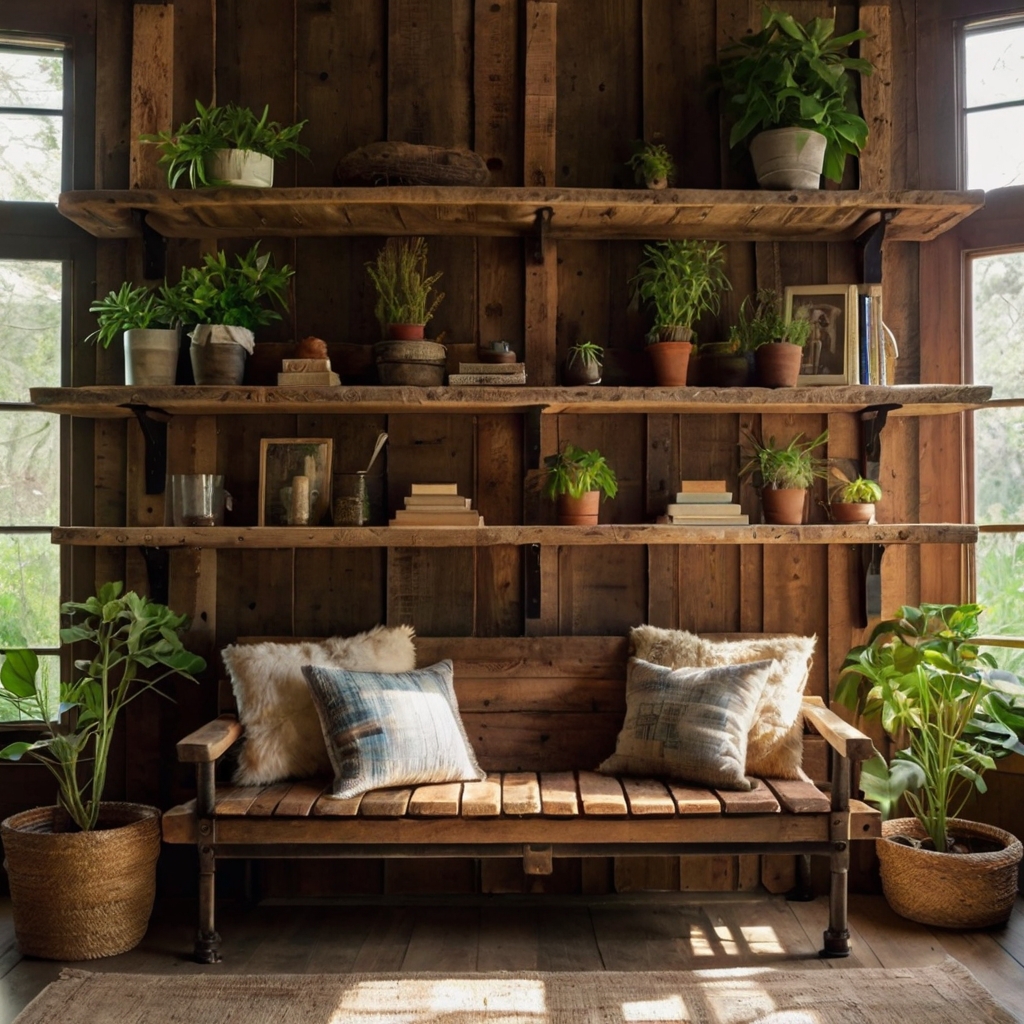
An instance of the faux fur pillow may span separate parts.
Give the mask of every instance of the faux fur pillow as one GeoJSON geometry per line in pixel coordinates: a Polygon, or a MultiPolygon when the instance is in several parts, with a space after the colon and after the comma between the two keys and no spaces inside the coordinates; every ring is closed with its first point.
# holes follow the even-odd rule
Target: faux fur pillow
{"type": "Polygon", "coordinates": [[[332,772],[318,717],[302,672],[302,665],[376,672],[405,672],[415,668],[414,630],[410,626],[378,627],[351,637],[335,637],[320,641],[231,645],[221,653],[231,680],[245,736],[234,781],[243,785],[268,784],[291,778],[302,778],[332,772]]]}
{"type": "Polygon", "coordinates": [[[669,667],[708,667],[773,659],[778,663],[769,674],[749,733],[746,770],[748,775],[770,778],[794,779],[801,778],[803,724],[800,709],[817,637],[785,636],[719,641],[709,640],[688,632],[643,625],[630,631],[631,653],[644,660],[669,667]]]}

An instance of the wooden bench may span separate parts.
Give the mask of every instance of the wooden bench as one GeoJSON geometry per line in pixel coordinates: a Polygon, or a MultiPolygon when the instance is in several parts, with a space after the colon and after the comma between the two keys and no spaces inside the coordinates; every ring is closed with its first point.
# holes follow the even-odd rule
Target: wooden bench
{"type": "Polygon", "coordinates": [[[611,778],[588,771],[612,751],[625,709],[626,639],[605,637],[552,637],[544,638],[421,638],[416,641],[419,665],[450,657],[454,661],[456,690],[465,727],[482,767],[489,773],[486,781],[378,790],[350,800],[331,800],[327,780],[299,781],[261,787],[216,786],[216,762],[244,733],[234,715],[224,715],[177,743],[179,760],[197,765],[197,798],[164,814],[163,833],[166,843],[196,843],[199,857],[199,926],[195,952],[200,963],[219,960],[214,908],[215,865],[218,858],[471,856],[521,858],[527,874],[550,874],[554,857],[710,854],[779,854],[828,855],[831,868],[830,917],[822,955],[848,956],[847,883],[850,839],[880,835],[879,814],[850,798],[850,765],[872,755],[872,741],[828,710],[820,699],[805,698],[805,766],[812,777],[824,779],[831,754],[831,796],[809,781],[760,780],[750,792],[720,791],[648,779],[611,778]]]}

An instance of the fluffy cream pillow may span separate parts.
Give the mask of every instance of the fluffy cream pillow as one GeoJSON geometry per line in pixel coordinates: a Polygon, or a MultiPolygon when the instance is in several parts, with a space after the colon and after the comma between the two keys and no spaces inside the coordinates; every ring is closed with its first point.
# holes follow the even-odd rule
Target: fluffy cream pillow
{"type": "Polygon", "coordinates": [[[378,627],[358,635],[292,643],[263,643],[227,646],[221,654],[231,680],[245,736],[234,781],[243,785],[268,784],[286,779],[332,773],[318,715],[302,672],[303,665],[385,673],[412,671],[415,667],[414,631],[411,626],[378,627]]]}
{"type": "Polygon", "coordinates": [[[753,662],[771,658],[777,662],[767,679],[748,738],[746,771],[748,775],[770,778],[794,779],[801,778],[803,722],[800,711],[802,697],[808,678],[816,637],[790,636],[770,636],[721,641],[709,640],[688,632],[643,625],[630,631],[631,653],[644,660],[671,668],[688,667],[705,667],[753,662]]]}

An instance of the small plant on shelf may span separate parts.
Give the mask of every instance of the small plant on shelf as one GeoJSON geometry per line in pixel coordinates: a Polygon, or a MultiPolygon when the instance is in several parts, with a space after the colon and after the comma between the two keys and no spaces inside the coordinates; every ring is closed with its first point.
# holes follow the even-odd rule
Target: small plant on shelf
{"type": "Polygon", "coordinates": [[[442,276],[442,272],[427,273],[427,243],[423,237],[407,239],[390,238],[374,260],[365,266],[377,293],[375,315],[385,336],[394,340],[412,340],[424,337],[424,328],[433,316],[444,297],[444,293],[436,292],[434,287],[442,276]]]}
{"type": "Polygon", "coordinates": [[[754,353],[757,382],[761,387],[797,386],[803,349],[811,335],[812,325],[806,317],[793,319],[787,323],[783,315],[781,301],[777,292],[771,289],[759,289],[753,299],[748,295],[740,305],[736,323],[730,330],[730,338],[734,339],[742,351],[754,353]]]}
{"type": "Polygon", "coordinates": [[[665,145],[637,140],[634,144],[634,151],[627,164],[634,172],[636,182],[650,189],[662,190],[675,181],[676,167],[673,159],[665,145]]]}
{"type": "Polygon", "coordinates": [[[875,504],[882,499],[882,489],[876,481],[856,475],[852,478],[834,465],[830,471],[837,482],[834,486],[829,508],[833,520],[840,523],[871,522],[875,514],[875,504]]]}
{"type": "Polygon", "coordinates": [[[603,364],[604,348],[596,343],[588,340],[582,340],[569,347],[563,374],[564,383],[569,386],[592,385],[600,383],[603,364]]]}
{"type": "Polygon", "coordinates": [[[767,524],[798,525],[803,523],[807,491],[816,479],[823,479],[826,475],[826,462],[812,453],[828,441],[828,430],[813,440],[803,441],[803,434],[798,434],[784,446],[777,445],[773,436],[766,443],[748,432],[746,437],[750,450],[750,457],[740,470],[741,477],[754,474],[761,491],[762,506],[767,524]]]}
{"type": "Polygon", "coordinates": [[[615,473],[598,450],[585,450],[574,444],[566,442],[557,454],[545,458],[548,474],[545,491],[551,499],[558,501],[558,517],[560,525],[597,525],[601,496],[612,499],[617,495],[618,485],[615,473]]]}

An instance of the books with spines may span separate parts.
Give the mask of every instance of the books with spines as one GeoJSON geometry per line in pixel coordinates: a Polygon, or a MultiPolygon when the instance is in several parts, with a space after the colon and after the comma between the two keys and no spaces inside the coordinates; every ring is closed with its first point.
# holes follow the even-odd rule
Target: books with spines
{"type": "Polygon", "coordinates": [[[412,483],[410,494],[415,495],[458,495],[458,483],[412,483]]]}
{"type": "Polygon", "coordinates": [[[691,519],[715,519],[740,514],[741,506],[736,503],[704,504],[695,504],[677,503],[667,505],[667,514],[676,518],[691,519]]]}
{"type": "Polygon", "coordinates": [[[457,374],[450,374],[448,381],[450,386],[508,386],[525,385],[526,381],[525,364],[495,364],[505,366],[516,372],[491,373],[482,371],[473,373],[462,371],[457,374]]]}
{"type": "Polygon", "coordinates": [[[680,484],[680,493],[711,493],[724,492],[728,489],[726,480],[691,480],[683,479],[680,484]]]}
{"type": "Polygon", "coordinates": [[[332,371],[314,372],[302,371],[304,372],[282,372],[277,375],[277,386],[305,386],[309,387],[320,386],[340,386],[340,378],[338,374],[332,371]]]}
{"type": "Polygon", "coordinates": [[[732,494],[726,490],[719,492],[680,492],[676,494],[675,501],[680,504],[706,505],[727,504],[732,501],[732,494]]]}
{"type": "Polygon", "coordinates": [[[458,374],[479,374],[499,376],[506,375],[515,376],[525,372],[525,364],[516,362],[499,364],[474,362],[459,362],[458,374]]]}
{"type": "Polygon", "coordinates": [[[471,499],[456,495],[445,494],[441,495],[414,495],[405,498],[405,508],[429,508],[448,509],[471,508],[471,499]]]}
{"type": "Polygon", "coordinates": [[[327,372],[332,370],[330,358],[284,358],[282,362],[282,372],[327,372]]]}
{"type": "Polygon", "coordinates": [[[680,517],[672,515],[658,516],[657,523],[666,524],[681,526],[744,526],[749,525],[749,517],[745,514],[698,519],[686,517],[680,517]]]}
{"type": "Polygon", "coordinates": [[[439,507],[435,509],[424,508],[408,509],[398,509],[395,513],[395,518],[391,520],[391,525],[446,526],[465,526],[474,527],[483,525],[483,519],[477,511],[469,508],[461,509],[439,507]]]}
{"type": "Polygon", "coordinates": [[[871,356],[870,352],[871,340],[870,324],[871,304],[870,296],[861,293],[858,297],[858,358],[859,380],[861,384],[868,385],[874,383],[871,374],[871,356]]]}

